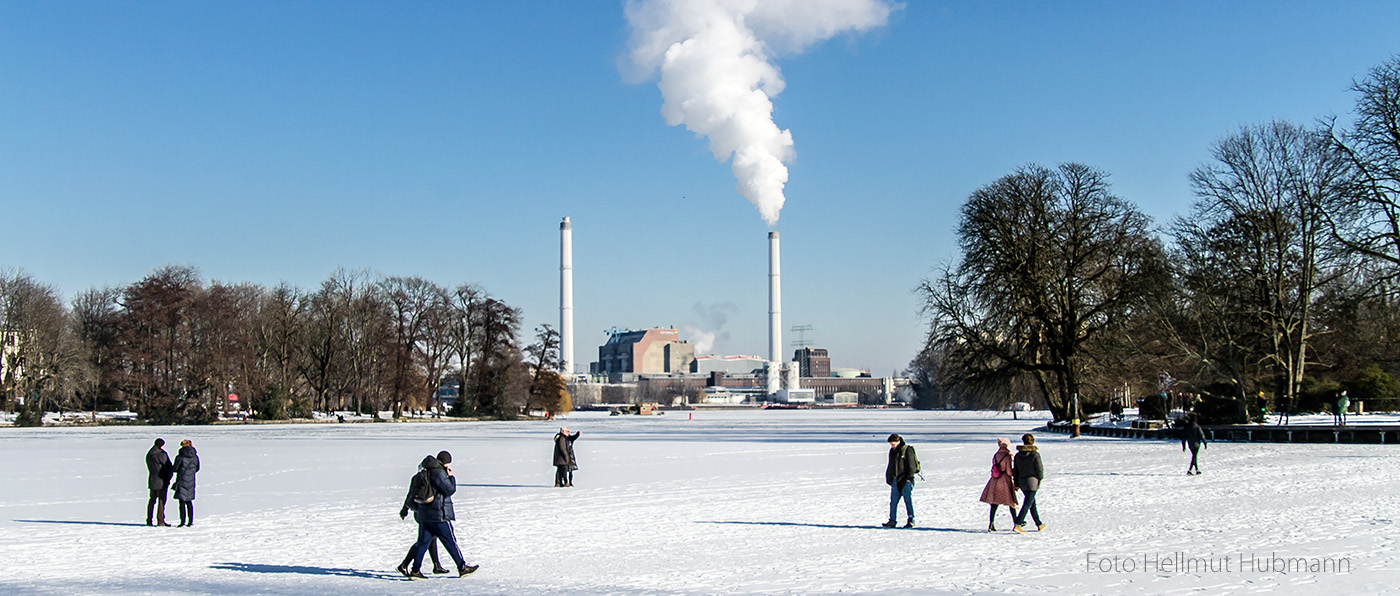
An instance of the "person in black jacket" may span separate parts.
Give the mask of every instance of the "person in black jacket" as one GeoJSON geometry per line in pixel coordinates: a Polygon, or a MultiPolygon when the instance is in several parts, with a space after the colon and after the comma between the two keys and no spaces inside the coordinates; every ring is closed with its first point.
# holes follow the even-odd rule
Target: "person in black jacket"
{"type": "Polygon", "coordinates": [[[164,442],[162,438],[156,438],[152,448],[147,452],[145,460],[148,471],[148,488],[150,492],[147,508],[146,525],[169,527],[165,519],[165,508],[167,500],[168,489],[173,471],[171,460],[163,448],[164,442]],[[155,514],[155,520],[153,524],[153,509],[155,514]]]}
{"type": "Polygon", "coordinates": [[[577,467],[573,446],[573,442],[579,438],[582,432],[576,432],[570,435],[568,427],[561,427],[559,431],[554,437],[553,463],[556,469],[555,487],[572,487],[572,474],[577,467]]]}
{"type": "MultiPolygon", "coordinates": [[[[420,464],[418,472],[411,478],[407,494],[399,514],[401,519],[405,519],[412,508],[417,504],[414,499],[421,489],[421,485],[425,482],[424,467],[420,464]]],[[[433,565],[432,574],[445,574],[449,571],[441,566],[437,539],[434,535],[430,542],[428,551],[433,565]]],[[[400,566],[396,568],[400,573],[411,577],[409,566],[413,560],[416,542],[410,548],[400,566]]]]}
{"type": "Polygon", "coordinates": [[[1189,426],[1183,430],[1182,439],[1182,450],[1185,451],[1189,448],[1191,453],[1191,460],[1186,475],[1192,475],[1194,469],[1194,474],[1198,475],[1201,473],[1197,463],[1199,449],[1206,447],[1205,435],[1196,418],[1193,415],[1190,419],[1189,426]]]}
{"type": "Polygon", "coordinates": [[[1021,508],[1015,517],[1014,531],[1024,534],[1024,523],[1028,510],[1040,532],[1046,527],[1040,520],[1035,500],[1039,485],[1044,475],[1042,462],[1033,435],[1028,433],[1022,436],[1023,445],[1019,446],[1013,460],[1015,484],[1021,491],[1024,496],[1021,508]]]}
{"type": "Polygon", "coordinates": [[[180,522],[177,527],[192,526],[194,521],[193,502],[195,498],[196,475],[200,468],[200,463],[197,453],[190,440],[186,439],[181,441],[181,445],[173,465],[173,470],[176,476],[175,483],[175,497],[179,503],[179,514],[180,522]]]}
{"type": "MultiPolygon", "coordinates": [[[[450,453],[442,451],[436,457],[428,456],[421,463],[426,481],[430,483],[435,493],[431,501],[419,503],[416,499],[412,503],[415,519],[419,525],[419,537],[413,551],[412,570],[404,575],[412,579],[426,578],[421,571],[422,560],[434,536],[441,542],[455,562],[460,578],[478,569],[477,565],[467,565],[458,547],[451,522],[456,519],[452,499],[457,489],[456,480],[449,466],[452,459],[450,453]]],[[[399,568],[401,573],[406,570],[399,568]]]]}
{"type": "Polygon", "coordinates": [[[887,440],[890,445],[885,479],[891,490],[889,520],[882,525],[890,529],[897,525],[896,517],[899,501],[903,499],[907,518],[906,528],[911,528],[915,526],[912,502],[912,493],[915,475],[919,473],[920,466],[914,449],[910,446],[897,434],[891,434],[887,440]]]}

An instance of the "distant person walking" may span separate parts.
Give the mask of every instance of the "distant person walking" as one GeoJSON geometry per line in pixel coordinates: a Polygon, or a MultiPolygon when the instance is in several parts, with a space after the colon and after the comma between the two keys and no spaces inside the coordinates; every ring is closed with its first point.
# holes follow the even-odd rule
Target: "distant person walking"
{"type": "Polygon", "coordinates": [[[148,472],[148,481],[149,497],[146,516],[146,525],[168,527],[165,517],[165,509],[170,481],[173,470],[173,465],[167,453],[163,448],[165,442],[160,438],[156,438],[153,445],[146,455],[145,461],[148,472]],[[155,515],[153,524],[153,511],[155,515]]]}
{"type": "Polygon", "coordinates": [[[1187,428],[1183,429],[1182,440],[1182,450],[1185,451],[1189,448],[1191,455],[1191,460],[1186,474],[1190,475],[1194,474],[1198,475],[1201,473],[1198,466],[1198,451],[1207,446],[1205,434],[1196,417],[1193,415],[1190,419],[1187,428]]]}
{"type": "Polygon", "coordinates": [[[419,525],[419,537],[413,551],[412,569],[406,573],[404,568],[400,567],[399,571],[411,579],[426,579],[421,570],[423,558],[434,537],[441,542],[455,562],[460,577],[476,571],[479,566],[467,565],[459,549],[451,522],[456,519],[452,500],[457,488],[456,480],[450,467],[452,459],[448,451],[440,451],[436,457],[428,456],[421,463],[425,480],[431,488],[433,494],[430,500],[414,499],[413,507],[415,518],[419,525]]]}
{"type": "Polygon", "coordinates": [[[193,526],[194,516],[193,500],[195,499],[196,475],[200,468],[200,463],[197,453],[190,440],[186,439],[181,441],[181,446],[173,463],[173,469],[175,476],[175,490],[174,495],[179,503],[179,527],[193,526]]]}
{"type": "Polygon", "coordinates": [[[993,456],[990,477],[979,500],[990,505],[988,532],[996,531],[994,521],[998,505],[1006,505],[1014,523],[1016,514],[1015,508],[1017,504],[1013,476],[1013,457],[1009,449],[1009,440],[1004,438],[997,438],[998,450],[993,456]]]}
{"type": "Polygon", "coordinates": [[[559,431],[554,437],[553,462],[556,469],[555,487],[572,487],[572,480],[573,472],[578,468],[573,446],[573,442],[580,437],[581,432],[576,432],[570,435],[568,427],[561,427],[559,431]]]}
{"type": "Polygon", "coordinates": [[[912,502],[912,494],[915,476],[920,472],[920,464],[914,448],[905,443],[899,434],[891,434],[887,440],[890,446],[885,479],[891,490],[888,521],[881,525],[890,529],[897,525],[896,518],[898,506],[901,499],[904,503],[907,521],[904,527],[909,528],[915,527],[915,520],[912,502]]]}
{"type": "Polygon", "coordinates": [[[1028,510],[1039,531],[1044,531],[1045,527],[1038,515],[1036,496],[1040,482],[1044,476],[1041,458],[1035,443],[1035,438],[1030,434],[1023,434],[1022,443],[1018,448],[1013,460],[1015,485],[1022,491],[1023,501],[1020,510],[1015,516],[1014,532],[1025,533],[1024,524],[1028,510]]]}
{"type": "MultiPolygon", "coordinates": [[[[408,491],[399,514],[401,519],[405,519],[410,511],[418,505],[418,500],[435,498],[435,492],[427,485],[428,481],[424,472],[425,468],[420,464],[418,470],[410,480],[408,491]]],[[[428,550],[433,565],[432,574],[445,574],[449,571],[441,566],[437,539],[435,535],[430,542],[428,550]]],[[[415,537],[415,543],[410,548],[403,561],[396,569],[406,576],[411,576],[409,567],[414,558],[417,542],[415,537]]]]}
{"type": "Polygon", "coordinates": [[[1336,399],[1334,416],[1335,420],[1339,426],[1346,426],[1346,417],[1350,404],[1349,398],[1346,391],[1341,391],[1336,399]]]}

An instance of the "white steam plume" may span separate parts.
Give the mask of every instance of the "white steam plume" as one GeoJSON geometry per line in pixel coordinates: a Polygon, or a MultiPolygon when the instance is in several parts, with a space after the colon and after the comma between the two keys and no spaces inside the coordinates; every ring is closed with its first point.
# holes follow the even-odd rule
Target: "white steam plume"
{"type": "Polygon", "coordinates": [[[662,114],[668,125],[680,125],[709,140],[711,151],[720,163],[731,160],[738,191],[754,205],[768,225],[775,225],[785,200],[783,190],[788,178],[786,163],[795,155],[790,131],[781,129],[772,121],[772,98],[784,89],[784,81],[772,58],[798,52],[845,31],[863,31],[885,24],[891,9],[883,0],[629,0],[625,12],[631,28],[630,56],[638,79],[660,72],[659,88],[663,97],[662,114]]]}

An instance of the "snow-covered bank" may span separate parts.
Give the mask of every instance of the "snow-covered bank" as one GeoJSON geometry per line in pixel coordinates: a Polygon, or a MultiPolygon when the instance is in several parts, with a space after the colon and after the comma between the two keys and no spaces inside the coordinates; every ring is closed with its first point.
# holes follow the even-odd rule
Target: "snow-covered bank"
{"type": "MultiPolygon", "coordinates": [[[[433,594],[993,593],[1142,594],[1275,592],[1398,593],[1394,515],[1400,502],[1392,488],[1400,466],[1395,446],[1212,444],[1202,455],[1203,476],[1185,477],[1186,458],[1173,443],[1038,435],[1048,475],[1038,500],[1047,532],[986,534],[987,506],[977,502],[998,436],[1014,438],[1045,423],[1003,414],[870,411],[700,412],[689,416],[615,417],[589,412],[551,423],[393,424],[5,429],[0,438],[0,594],[433,594]],[[396,515],[415,462],[440,449],[452,450],[460,483],[457,529],[469,560],[483,565],[472,577],[407,582],[392,572],[413,539],[414,526],[396,515]],[[146,528],[143,456],[155,436],[193,439],[203,461],[193,529],[146,528]],[[920,528],[886,531],[885,436],[897,431],[918,449],[924,472],[914,497],[920,528]],[[575,489],[551,488],[550,439],[559,423],[581,432],[575,489]],[[1346,559],[1351,572],[1239,571],[1240,555],[1258,560],[1276,555],[1286,559],[1346,559]],[[1177,557],[1232,561],[1232,570],[1142,570],[1136,561],[1177,557]]],[[[1009,530],[1009,518],[1001,512],[997,526],[1009,530]]]]}

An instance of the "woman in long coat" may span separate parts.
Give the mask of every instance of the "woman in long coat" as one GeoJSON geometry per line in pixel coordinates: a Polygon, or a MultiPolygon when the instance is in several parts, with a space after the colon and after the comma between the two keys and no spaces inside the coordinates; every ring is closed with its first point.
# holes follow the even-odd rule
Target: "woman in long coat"
{"type": "Polygon", "coordinates": [[[1006,505],[1014,523],[1015,513],[1015,508],[1017,504],[1013,475],[1013,456],[1009,449],[1009,440],[1004,438],[997,438],[998,450],[992,458],[991,476],[984,488],[980,500],[990,504],[989,523],[988,532],[996,531],[994,521],[998,505],[1006,505]]]}
{"type": "Polygon", "coordinates": [[[181,440],[181,446],[173,464],[173,469],[176,477],[174,483],[174,495],[179,503],[179,516],[180,522],[177,527],[192,526],[194,521],[193,502],[195,498],[196,474],[201,467],[197,453],[190,440],[181,440]]]}
{"type": "Polygon", "coordinates": [[[579,438],[582,432],[575,432],[570,436],[568,427],[562,427],[554,438],[553,463],[556,469],[555,487],[572,487],[572,479],[573,471],[577,470],[577,461],[574,453],[573,442],[579,438]]]}

